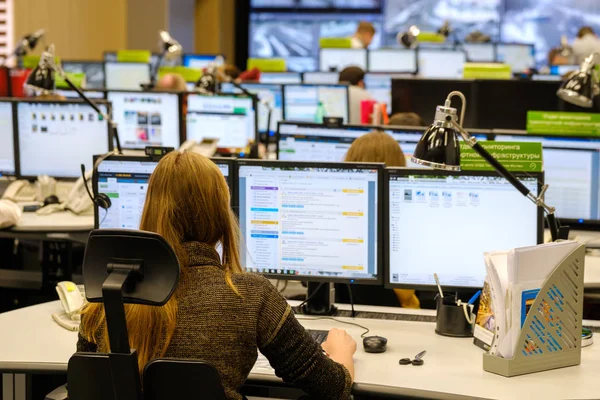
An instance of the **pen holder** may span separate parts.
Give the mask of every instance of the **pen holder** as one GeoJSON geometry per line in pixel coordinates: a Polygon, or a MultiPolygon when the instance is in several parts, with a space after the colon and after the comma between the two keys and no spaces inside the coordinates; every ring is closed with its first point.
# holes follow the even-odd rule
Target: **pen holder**
{"type": "Polygon", "coordinates": [[[465,304],[460,306],[455,303],[455,297],[446,296],[443,298],[437,295],[436,304],[437,315],[436,318],[436,327],[435,332],[440,335],[452,337],[473,337],[473,327],[474,317],[472,313],[472,308],[465,304]]]}

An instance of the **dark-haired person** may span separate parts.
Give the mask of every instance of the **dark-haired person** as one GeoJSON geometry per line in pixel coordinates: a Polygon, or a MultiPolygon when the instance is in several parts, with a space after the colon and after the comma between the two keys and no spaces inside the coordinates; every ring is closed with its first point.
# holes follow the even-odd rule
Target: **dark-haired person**
{"type": "Polygon", "coordinates": [[[354,66],[343,68],[339,75],[339,83],[348,84],[349,86],[349,124],[357,125],[361,123],[361,103],[365,100],[374,100],[372,96],[365,90],[365,85],[364,81],[365,73],[360,67],[354,66]]]}

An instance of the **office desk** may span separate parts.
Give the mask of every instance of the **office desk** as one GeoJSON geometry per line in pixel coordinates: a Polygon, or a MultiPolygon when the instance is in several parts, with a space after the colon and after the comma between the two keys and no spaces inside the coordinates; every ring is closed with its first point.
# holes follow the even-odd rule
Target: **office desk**
{"type": "MultiPolygon", "coordinates": [[[[370,335],[380,335],[388,338],[388,351],[382,354],[368,354],[363,351],[361,337],[363,329],[329,320],[305,320],[312,317],[299,316],[301,324],[310,329],[329,329],[335,327],[346,329],[357,341],[358,347],[355,357],[356,379],[354,393],[364,395],[380,393],[441,399],[514,399],[533,398],[556,399],[588,399],[600,397],[600,387],[597,381],[597,372],[600,365],[600,345],[596,344],[582,350],[582,365],[510,378],[506,378],[485,372],[482,368],[482,351],[472,344],[472,339],[456,339],[435,335],[433,323],[364,319],[338,318],[344,321],[355,322],[370,328],[370,335]],[[399,358],[413,357],[422,350],[428,350],[422,367],[398,365],[399,358]]],[[[24,399],[25,373],[66,373],[68,358],[74,353],[77,334],[61,328],[52,321],[50,314],[61,309],[60,303],[56,301],[22,309],[0,315],[0,372],[4,373],[3,377],[5,399],[14,392],[15,399],[24,399]]],[[[263,362],[256,365],[248,379],[248,384],[271,385],[280,385],[281,382],[263,362]]],[[[401,313],[400,309],[392,310],[401,313]]]]}

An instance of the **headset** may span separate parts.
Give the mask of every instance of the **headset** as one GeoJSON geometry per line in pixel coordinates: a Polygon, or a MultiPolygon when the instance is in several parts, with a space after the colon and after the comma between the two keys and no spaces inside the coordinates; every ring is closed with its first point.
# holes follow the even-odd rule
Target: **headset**
{"type": "MultiPolygon", "coordinates": [[[[95,197],[89,189],[87,180],[85,174],[85,165],[81,163],[81,168],[82,176],[84,183],[85,189],[93,203],[99,207],[107,211],[111,207],[112,203],[110,199],[106,194],[102,193],[95,193],[95,197]]],[[[98,157],[94,165],[92,173],[92,181],[97,173],[98,167],[100,163],[110,156],[114,154],[114,152],[109,152],[99,157],[98,157]]]]}

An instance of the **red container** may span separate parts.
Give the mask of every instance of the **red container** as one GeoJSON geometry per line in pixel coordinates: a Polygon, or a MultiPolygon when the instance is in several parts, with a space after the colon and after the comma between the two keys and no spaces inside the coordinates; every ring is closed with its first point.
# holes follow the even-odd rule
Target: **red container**
{"type": "Polygon", "coordinates": [[[12,97],[27,97],[24,90],[24,86],[31,70],[29,69],[10,69],[10,84],[12,91],[12,97]]]}

